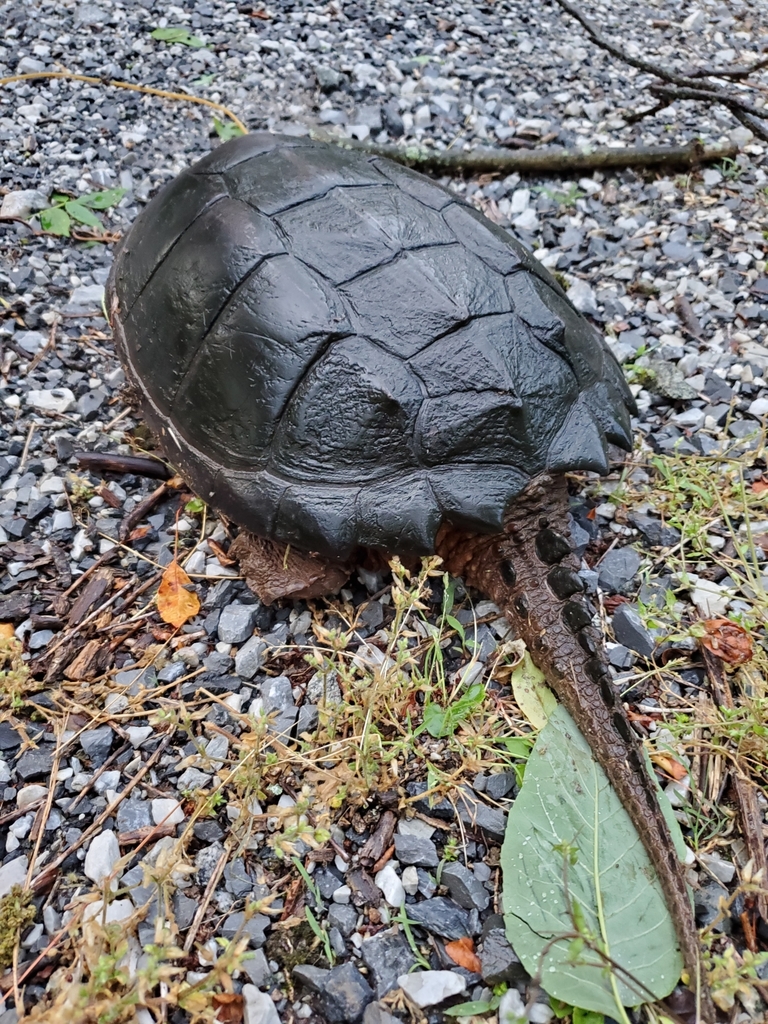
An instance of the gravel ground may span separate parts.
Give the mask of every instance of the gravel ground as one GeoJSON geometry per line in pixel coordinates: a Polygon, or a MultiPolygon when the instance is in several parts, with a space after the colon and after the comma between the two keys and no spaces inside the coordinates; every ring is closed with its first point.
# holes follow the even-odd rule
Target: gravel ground
{"type": "MultiPolygon", "coordinates": [[[[328,663],[303,660],[320,627],[344,626],[336,610],[295,605],[261,608],[227,562],[225,526],[172,491],[133,526],[127,546],[117,546],[120,525],[158,484],[133,475],[95,476],[77,467],[74,450],[129,452],[147,438],[120,398],[124,381],[100,307],[112,246],[38,234],[17,220],[0,224],[0,561],[0,623],[12,624],[37,684],[23,706],[6,705],[0,736],[0,891],[57,866],[35,899],[18,958],[27,1012],[63,991],[56,968],[73,960],[61,927],[99,916],[97,896],[106,878],[121,886],[106,919],[128,922],[130,971],[146,969],[141,953],[171,920],[190,984],[217,977],[218,938],[245,937],[252,954],[232,976],[247,1024],[303,1019],[386,1024],[405,1005],[390,993],[416,960],[403,930],[390,925],[403,901],[431,972],[402,986],[435,1023],[450,1000],[487,998],[503,982],[510,1012],[529,979],[504,938],[499,912],[498,848],[517,777],[496,763],[477,764],[458,805],[418,802],[428,776],[417,771],[360,800],[348,780],[323,817],[307,795],[321,784],[291,761],[289,736],[313,735],[343,695],[328,663]],[[147,603],[178,542],[202,603],[202,612],[173,639],[147,603]],[[288,743],[257,780],[232,782],[234,770],[276,736],[288,743]],[[456,967],[444,945],[469,934],[480,955],[477,971],[456,967]],[[336,959],[333,970],[301,923],[304,905],[312,907],[336,959]],[[293,852],[314,872],[312,890],[280,855],[293,852]],[[252,724],[268,712],[270,733],[252,724]]],[[[723,109],[680,102],[630,127],[621,115],[650,105],[640,76],[596,49],[558,8],[523,0],[479,7],[417,3],[244,4],[17,0],[1,5],[0,75],[58,69],[201,95],[228,106],[251,127],[301,134],[318,125],[354,138],[450,145],[610,144],[736,141],[738,161],[685,176],[596,175],[572,182],[509,178],[447,183],[512,232],[560,275],[575,303],[606,333],[637,394],[643,454],[709,455],[728,448],[741,455],[748,484],[763,480],[762,435],[768,403],[765,149],[723,109]],[[206,46],[168,45],[149,33],[183,25],[206,46]]],[[[106,233],[122,232],[159,187],[218,143],[210,109],[96,85],[65,81],[29,81],[4,87],[0,96],[2,214],[25,218],[48,205],[52,192],[75,196],[118,186],[126,191],[118,206],[98,213],[106,233]]],[[[680,535],[661,524],[652,495],[628,517],[606,500],[619,477],[587,481],[575,511],[591,580],[602,591],[612,663],[629,684],[642,675],[660,640],[637,610],[635,594],[680,535]]],[[[598,8],[600,25],[629,49],[678,67],[757,59],[768,41],[768,4],[731,1],[687,7],[661,0],[598,8]]],[[[341,596],[353,620],[350,652],[366,663],[379,656],[394,614],[389,577],[362,571],[341,596]]],[[[748,590],[706,567],[689,577],[684,614],[754,613],[748,590]]],[[[692,869],[700,921],[711,920],[736,870],[715,851],[692,869]]],[[[482,666],[499,701],[510,692],[492,677],[505,625],[487,602],[477,606],[482,666]]],[[[677,687],[688,700],[703,679],[697,667],[677,687]]],[[[439,579],[426,608],[434,623],[443,594],[439,579]]],[[[545,1024],[553,1014],[543,996],[530,1019],[545,1024]]],[[[0,1024],[15,1024],[17,1012],[10,993],[0,1024]]],[[[659,710],[654,694],[640,691],[641,710],[659,710]]],[[[454,613],[472,621],[460,587],[454,613]]],[[[759,1007],[737,1010],[735,1020],[759,1019],[759,1007]]],[[[639,467],[632,480],[639,489],[650,479],[639,467]]],[[[157,1017],[142,1009],[132,1019],[148,1024],[157,1017]]],[[[461,652],[452,651],[451,671],[461,671],[461,652]]],[[[728,546],[714,531],[712,552],[728,546]]],[[[309,766],[311,742],[299,746],[309,766]]],[[[768,73],[753,76],[767,90],[768,73]]]]}

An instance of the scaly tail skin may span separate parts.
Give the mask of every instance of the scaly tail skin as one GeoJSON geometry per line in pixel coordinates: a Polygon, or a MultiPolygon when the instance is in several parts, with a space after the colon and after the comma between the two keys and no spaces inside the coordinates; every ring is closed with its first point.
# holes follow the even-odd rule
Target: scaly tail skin
{"type": "MultiPolygon", "coordinates": [[[[594,612],[583,595],[584,585],[578,574],[579,564],[568,539],[568,499],[565,477],[539,476],[508,511],[503,535],[471,535],[446,525],[438,534],[437,549],[449,571],[494,600],[504,612],[517,635],[524,640],[533,660],[577,724],[606,773],[639,834],[658,875],[675,926],[687,972],[695,989],[700,977],[700,946],[691,903],[680,862],[643,756],[611,679],[602,639],[592,624],[594,612]]],[[[699,1021],[709,1024],[716,1019],[709,992],[701,988],[699,1021]]]]}

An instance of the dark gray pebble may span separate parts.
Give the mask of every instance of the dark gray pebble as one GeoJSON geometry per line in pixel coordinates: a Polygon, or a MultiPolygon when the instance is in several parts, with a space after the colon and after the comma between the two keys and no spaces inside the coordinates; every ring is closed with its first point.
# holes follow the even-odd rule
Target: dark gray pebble
{"type": "Polygon", "coordinates": [[[436,846],[430,839],[408,834],[398,834],[394,836],[395,848],[395,855],[402,864],[424,867],[437,867],[439,860],[436,846]]]}
{"type": "Polygon", "coordinates": [[[641,556],[630,546],[609,550],[598,567],[599,584],[602,590],[610,594],[622,594],[626,593],[635,577],[642,561],[641,556]]]}
{"type": "Polygon", "coordinates": [[[397,979],[400,975],[409,973],[416,961],[408,943],[402,932],[387,931],[365,940],[360,947],[360,954],[369,971],[377,998],[381,998],[387,993],[397,986],[397,979]]]}
{"type": "Polygon", "coordinates": [[[97,768],[101,766],[108,757],[111,750],[115,735],[111,727],[105,725],[94,729],[83,731],[80,736],[80,743],[83,750],[90,760],[92,767],[97,768]]]}
{"type": "Polygon", "coordinates": [[[374,998],[374,993],[366,980],[355,965],[351,963],[345,963],[329,971],[322,990],[318,995],[316,1001],[318,1011],[331,1024],[354,1024],[362,1018],[365,1008],[374,998]]]}
{"type": "Polygon", "coordinates": [[[484,886],[467,867],[457,861],[446,865],[443,869],[440,880],[448,889],[451,897],[458,905],[468,910],[475,909],[479,911],[485,910],[488,906],[490,901],[490,895],[484,886]]]}
{"type": "Polygon", "coordinates": [[[410,919],[430,932],[445,939],[452,940],[467,936],[469,932],[468,914],[453,901],[444,897],[435,897],[408,906],[408,915],[410,919]]]}
{"type": "Polygon", "coordinates": [[[620,604],[613,615],[612,622],[614,635],[617,642],[646,658],[650,657],[655,647],[655,642],[649,631],[644,625],[636,609],[631,604],[620,604]]]}

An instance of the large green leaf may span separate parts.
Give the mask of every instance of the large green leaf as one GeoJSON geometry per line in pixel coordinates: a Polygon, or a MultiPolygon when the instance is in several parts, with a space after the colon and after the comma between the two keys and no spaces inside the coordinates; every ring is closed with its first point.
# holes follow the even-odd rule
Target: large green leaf
{"type": "Polygon", "coordinates": [[[69,215],[59,205],[40,211],[39,217],[41,226],[43,230],[59,236],[68,237],[70,234],[71,223],[69,215]]]}
{"type": "MultiPolygon", "coordinates": [[[[555,998],[590,1011],[616,1016],[617,1000],[630,1007],[649,1000],[648,990],[658,999],[671,993],[683,968],[674,927],[653,867],[632,822],[567,710],[558,706],[540,734],[526,768],[524,784],[510,811],[502,852],[503,902],[508,939],[530,974],[540,973],[543,988],[555,998]],[[624,969],[611,971],[598,950],[624,969]],[[646,988],[637,989],[624,971],[646,988]]],[[[680,853],[684,842],[665,796],[659,795],[680,853]]]]}

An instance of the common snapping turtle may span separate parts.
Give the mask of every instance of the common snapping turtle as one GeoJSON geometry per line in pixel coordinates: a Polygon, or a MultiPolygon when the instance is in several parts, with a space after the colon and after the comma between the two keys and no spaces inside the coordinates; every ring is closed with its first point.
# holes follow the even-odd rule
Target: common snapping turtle
{"type": "Polygon", "coordinates": [[[698,976],[698,940],[684,878],[648,772],[611,677],[570,542],[566,470],[608,471],[607,443],[629,449],[633,399],[610,351],[545,269],[510,236],[442,187],[390,161],[303,139],[255,133],[224,144],[165,187],[138,218],[117,255],[107,291],[119,354],[164,452],[196,491],[252,535],[245,571],[261,596],[314,596],[341,583],[360,548],[398,554],[438,552],[449,570],[497,601],[580,727],[636,825],[661,880],[691,979],[698,976]]]}

